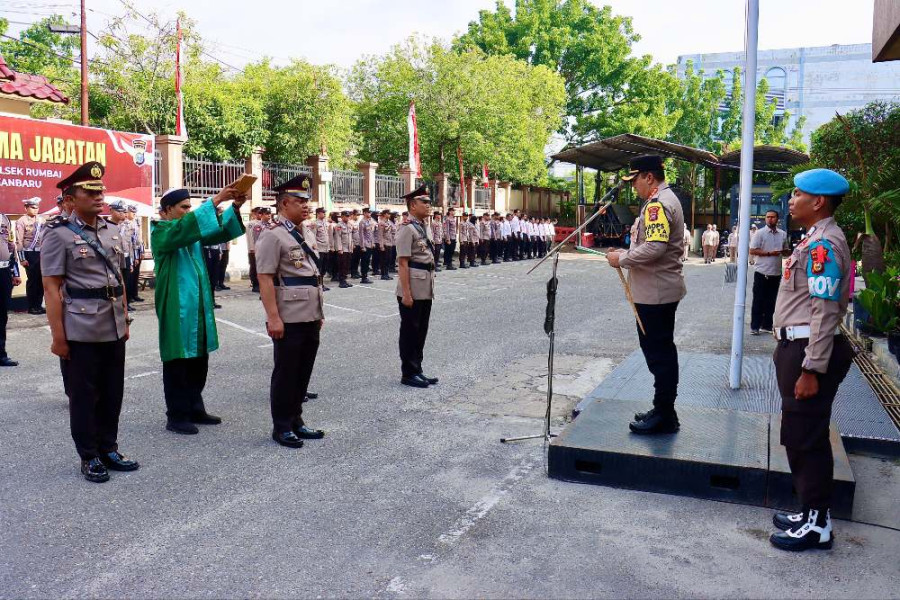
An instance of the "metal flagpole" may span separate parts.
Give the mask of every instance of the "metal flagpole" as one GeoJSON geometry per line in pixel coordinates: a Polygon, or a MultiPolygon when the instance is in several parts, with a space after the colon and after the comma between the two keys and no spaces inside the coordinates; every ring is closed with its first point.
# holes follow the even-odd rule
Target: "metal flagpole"
{"type": "Polygon", "coordinates": [[[740,389],[742,372],[744,325],[748,266],[750,219],[752,197],[753,163],[755,132],[755,105],[757,85],[757,53],[759,10],[759,0],[747,0],[746,7],[744,94],[740,173],[738,270],[734,306],[730,376],[730,389],[740,389]]]}

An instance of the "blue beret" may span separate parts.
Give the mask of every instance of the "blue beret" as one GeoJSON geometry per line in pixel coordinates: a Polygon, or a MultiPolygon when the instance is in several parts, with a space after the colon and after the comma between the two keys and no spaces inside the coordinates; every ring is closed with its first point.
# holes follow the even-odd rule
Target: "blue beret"
{"type": "Polygon", "coordinates": [[[844,196],[849,190],[849,183],[843,176],[831,170],[822,168],[818,168],[802,172],[794,177],[794,183],[797,188],[806,193],[815,195],[838,196],[844,196]]]}

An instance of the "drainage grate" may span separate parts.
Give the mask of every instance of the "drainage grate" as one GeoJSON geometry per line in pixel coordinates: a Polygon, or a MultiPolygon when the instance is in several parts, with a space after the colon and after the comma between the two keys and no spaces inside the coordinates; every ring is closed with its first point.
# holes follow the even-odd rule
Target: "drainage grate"
{"type": "Polygon", "coordinates": [[[859,340],[854,336],[842,325],[842,330],[857,352],[855,362],[873,390],[876,396],[895,425],[900,429],[900,391],[894,383],[872,360],[870,354],[866,352],[859,340]]]}

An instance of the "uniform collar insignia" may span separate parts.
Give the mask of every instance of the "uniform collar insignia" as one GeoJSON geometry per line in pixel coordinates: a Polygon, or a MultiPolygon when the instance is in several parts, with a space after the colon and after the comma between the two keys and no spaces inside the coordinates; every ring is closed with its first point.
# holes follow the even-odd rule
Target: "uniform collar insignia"
{"type": "Polygon", "coordinates": [[[282,222],[283,226],[289,231],[293,231],[296,227],[293,222],[285,218],[282,222]]]}

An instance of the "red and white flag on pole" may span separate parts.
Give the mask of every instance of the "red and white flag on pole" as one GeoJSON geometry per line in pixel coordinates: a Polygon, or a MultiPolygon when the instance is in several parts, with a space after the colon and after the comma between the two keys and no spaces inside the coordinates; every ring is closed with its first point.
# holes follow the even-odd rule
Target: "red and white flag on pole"
{"type": "Polygon", "coordinates": [[[489,178],[488,163],[484,161],[482,172],[482,184],[484,188],[489,188],[489,178]]]}
{"type": "Polygon", "coordinates": [[[411,101],[408,116],[409,145],[408,156],[409,169],[414,170],[417,178],[422,178],[421,168],[419,143],[415,107],[414,102],[411,101]]]}
{"type": "Polygon", "coordinates": [[[175,73],[175,88],[177,105],[176,112],[176,135],[184,137],[188,136],[184,117],[184,108],[182,88],[182,81],[183,77],[181,61],[181,55],[182,35],[179,18],[177,22],[176,70],[175,73]]]}

